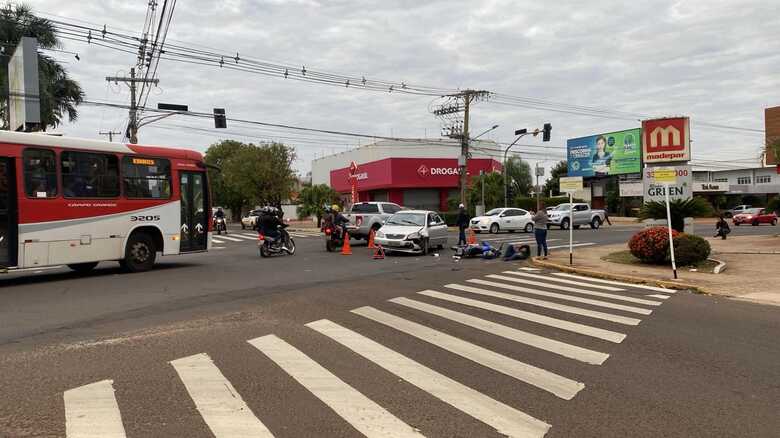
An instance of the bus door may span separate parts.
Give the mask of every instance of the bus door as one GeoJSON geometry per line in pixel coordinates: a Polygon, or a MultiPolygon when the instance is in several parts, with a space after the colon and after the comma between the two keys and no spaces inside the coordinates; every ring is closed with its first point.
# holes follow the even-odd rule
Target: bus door
{"type": "Polygon", "coordinates": [[[17,242],[16,191],[14,169],[14,162],[13,158],[0,157],[0,267],[7,267],[16,266],[17,262],[17,242]]]}
{"type": "Polygon", "coordinates": [[[180,235],[181,239],[180,252],[204,251],[207,249],[208,227],[209,216],[207,193],[205,173],[199,172],[180,172],[181,210],[181,222],[180,235]]]}

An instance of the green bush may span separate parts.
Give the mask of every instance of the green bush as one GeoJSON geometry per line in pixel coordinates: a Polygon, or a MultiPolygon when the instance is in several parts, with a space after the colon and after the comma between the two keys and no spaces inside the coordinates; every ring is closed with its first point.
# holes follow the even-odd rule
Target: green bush
{"type": "Polygon", "coordinates": [[[681,234],[673,239],[675,253],[676,263],[681,266],[689,266],[706,260],[709,256],[711,252],[710,244],[704,239],[698,236],[689,234],[681,234]]]}
{"type": "Polygon", "coordinates": [[[780,214],[780,198],[775,198],[770,200],[767,206],[767,211],[772,212],[776,212],[774,213],[780,214]]]}

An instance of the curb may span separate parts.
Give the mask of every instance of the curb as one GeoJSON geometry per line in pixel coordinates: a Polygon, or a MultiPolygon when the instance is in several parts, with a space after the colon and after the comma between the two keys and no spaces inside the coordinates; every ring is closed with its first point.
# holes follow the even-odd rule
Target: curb
{"type": "Polygon", "coordinates": [[[538,267],[542,267],[560,270],[566,272],[580,274],[596,278],[620,281],[636,284],[642,284],[680,290],[690,290],[697,293],[704,294],[709,294],[695,285],[685,283],[665,280],[650,280],[643,278],[631,276],[607,273],[560,264],[554,262],[538,260],[537,258],[530,258],[531,264],[538,267]]]}
{"type": "Polygon", "coordinates": [[[726,269],[727,265],[724,261],[712,258],[707,259],[709,260],[718,263],[718,267],[717,265],[713,270],[713,274],[719,274],[726,269]]]}

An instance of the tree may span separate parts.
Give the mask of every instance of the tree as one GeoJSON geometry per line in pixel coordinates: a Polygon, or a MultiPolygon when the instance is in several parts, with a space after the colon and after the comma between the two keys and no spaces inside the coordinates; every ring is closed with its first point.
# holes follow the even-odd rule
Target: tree
{"type": "Polygon", "coordinates": [[[206,162],[220,168],[221,172],[212,172],[212,191],[216,204],[223,204],[235,212],[240,212],[246,207],[257,205],[272,205],[278,207],[290,197],[296,178],[292,168],[296,155],[293,149],[279,143],[274,143],[259,145],[247,144],[231,140],[226,140],[210,146],[206,153],[206,162]]]}
{"type": "Polygon", "coordinates": [[[325,184],[309,185],[303,188],[300,194],[301,205],[299,211],[300,218],[311,216],[316,216],[318,227],[321,226],[321,221],[324,214],[324,208],[334,203],[338,199],[339,194],[329,186],[325,184]]]}
{"type": "Polygon", "coordinates": [[[508,184],[507,193],[507,197],[510,202],[516,198],[528,196],[533,186],[533,179],[530,165],[518,156],[513,156],[506,161],[506,173],[508,184]]]}
{"type": "Polygon", "coordinates": [[[483,175],[477,179],[472,179],[472,183],[468,192],[469,205],[474,206],[482,203],[482,185],[484,182],[484,198],[486,210],[502,206],[504,202],[504,179],[502,173],[495,172],[483,175]]]}
{"type": "MultiPolygon", "coordinates": [[[[712,214],[712,207],[704,198],[698,197],[686,200],[675,200],[670,202],[671,227],[678,232],[684,232],[684,218],[689,217],[700,217],[712,214]]],[[[640,212],[640,219],[665,219],[667,216],[666,203],[660,201],[646,202],[640,212]]]]}
{"type": "Polygon", "coordinates": [[[553,195],[560,195],[559,181],[560,177],[567,177],[568,169],[567,161],[563,160],[558,163],[552,168],[551,172],[550,177],[546,182],[544,186],[544,193],[548,196],[552,191],[553,195]]]}
{"type": "MultiPolygon", "coordinates": [[[[41,119],[43,130],[49,127],[57,127],[66,117],[71,123],[79,117],[76,107],[83,102],[84,94],[77,82],[69,78],[65,69],[53,59],[45,55],[39,54],[38,59],[39,68],[41,119]]],[[[8,4],[0,8],[0,40],[8,57],[23,37],[35,37],[40,48],[49,49],[61,47],[61,43],[56,36],[54,25],[48,20],[35,16],[27,6],[8,4]]],[[[4,62],[0,62],[0,109],[1,127],[8,130],[8,95],[16,90],[9,90],[7,57],[3,56],[4,62]]]]}

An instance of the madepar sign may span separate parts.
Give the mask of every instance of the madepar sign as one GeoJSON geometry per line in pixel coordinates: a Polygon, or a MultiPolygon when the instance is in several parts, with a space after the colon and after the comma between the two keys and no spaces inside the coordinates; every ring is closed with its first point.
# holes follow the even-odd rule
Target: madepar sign
{"type": "Polygon", "coordinates": [[[690,161],[691,157],[690,142],[690,127],[689,118],[685,117],[667,118],[662,119],[646,120],[642,122],[642,139],[643,159],[644,163],[658,163],[667,162],[690,161]]]}

